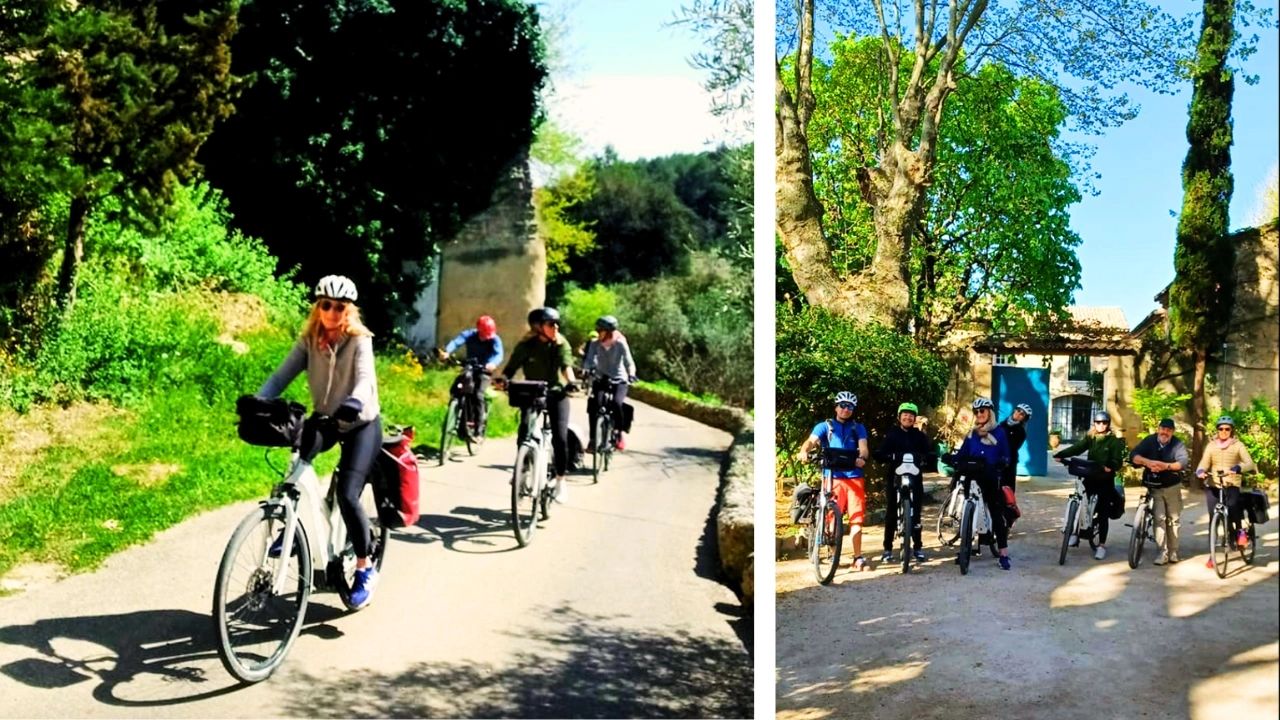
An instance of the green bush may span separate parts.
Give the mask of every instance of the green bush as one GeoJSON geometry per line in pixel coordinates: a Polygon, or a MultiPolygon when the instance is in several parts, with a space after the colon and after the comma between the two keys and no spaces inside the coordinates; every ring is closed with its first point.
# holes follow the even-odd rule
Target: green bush
{"type": "Polygon", "coordinates": [[[1147,433],[1155,433],[1160,419],[1171,418],[1184,414],[1186,409],[1186,402],[1193,397],[1189,394],[1178,394],[1152,389],[1136,388],[1132,395],[1132,405],[1135,411],[1140,417],[1144,428],[1147,433]]]}
{"type": "Polygon", "coordinates": [[[594,336],[594,323],[600,316],[616,314],[617,298],[613,290],[603,285],[597,285],[589,290],[570,285],[565,293],[560,308],[562,315],[562,328],[571,344],[575,348],[579,348],[594,336]]]}
{"type": "Polygon", "coordinates": [[[753,372],[754,368],[752,294],[751,274],[723,258],[708,254],[694,254],[690,274],[662,278],[618,287],[619,316],[624,334],[628,337],[641,377],[647,379],[667,379],[695,394],[713,394],[733,405],[749,408],[753,399],[753,372]]]}
{"type": "Polygon", "coordinates": [[[776,435],[780,475],[802,475],[811,471],[795,462],[793,457],[816,423],[832,416],[833,398],[840,391],[852,391],[859,399],[854,418],[866,426],[873,449],[884,431],[895,421],[897,405],[906,400],[931,407],[942,400],[949,370],[941,359],[916,345],[912,339],[883,326],[853,321],[818,307],[794,307],[789,303],[777,304],[776,435]]]}

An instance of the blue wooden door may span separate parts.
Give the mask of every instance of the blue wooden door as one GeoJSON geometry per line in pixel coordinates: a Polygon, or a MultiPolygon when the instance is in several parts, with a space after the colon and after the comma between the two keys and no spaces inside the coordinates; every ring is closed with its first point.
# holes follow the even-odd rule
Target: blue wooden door
{"type": "Polygon", "coordinates": [[[1027,438],[1018,455],[1017,473],[1023,475],[1045,475],[1047,471],[1048,431],[1049,369],[996,366],[993,373],[993,399],[998,411],[998,419],[1002,421],[1009,416],[1018,404],[1025,403],[1032,408],[1032,416],[1027,424],[1027,438]]]}

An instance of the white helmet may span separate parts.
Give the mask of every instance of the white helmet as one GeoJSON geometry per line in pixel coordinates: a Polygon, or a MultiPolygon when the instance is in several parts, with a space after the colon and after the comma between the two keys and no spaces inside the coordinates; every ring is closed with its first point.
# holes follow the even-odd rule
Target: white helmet
{"type": "Polygon", "coordinates": [[[1027,416],[1029,418],[1033,415],[1031,405],[1024,403],[1016,405],[1016,409],[1024,412],[1027,416]]]}
{"type": "Polygon", "coordinates": [[[849,403],[856,407],[857,403],[857,398],[852,392],[842,391],[837,393],[834,401],[836,404],[845,403],[849,403]]]}
{"type": "Polygon", "coordinates": [[[991,400],[985,397],[979,397],[973,401],[971,406],[973,410],[986,409],[994,409],[994,406],[991,400]]]}
{"type": "Polygon", "coordinates": [[[317,284],[315,291],[315,298],[327,298],[344,301],[353,302],[357,301],[357,291],[355,285],[349,278],[339,275],[329,275],[322,278],[317,284]]]}

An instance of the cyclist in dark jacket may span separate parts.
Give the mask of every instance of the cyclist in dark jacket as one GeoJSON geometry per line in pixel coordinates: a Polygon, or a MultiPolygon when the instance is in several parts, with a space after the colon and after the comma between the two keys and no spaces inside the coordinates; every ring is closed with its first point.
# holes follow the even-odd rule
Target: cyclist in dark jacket
{"type": "MultiPolygon", "coordinates": [[[[919,410],[914,403],[904,402],[898,408],[899,424],[890,430],[873,455],[876,460],[889,465],[885,482],[886,508],[882,562],[889,562],[892,558],[892,549],[895,538],[898,510],[898,479],[894,472],[902,460],[904,454],[911,453],[917,468],[924,468],[929,455],[928,438],[915,426],[919,410]]],[[[923,562],[926,558],[922,550],[920,513],[924,494],[922,475],[916,474],[911,479],[911,503],[914,513],[910,521],[915,560],[923,562]]]]}
{"type": "Polygon", "coordinates": [[[487,406],[486,395],[490,382],[490,375],[502,360],[504,351],[501,339],[496,332],[496,324],[492,317],[485,315],[478,318],[475,329],[465,329],[455,337],[442,349],[436,349],[438,357],[442,362],[460,347],[465,347],[467,360],[474,361],[482,366],[473,373],[474,395],[481,412],[480,425],[482,429],[487,422],[487,406]]]}
{"type": "Polygon", "coordinates": [[[992,528],[998,547],[998,560],[1003,570],[1010,570],[1011,564],[1007,549],[1007,528],[1004,515],[1005,505],[1003,495],[999,488],[999,479],[1004,467],[1009,464],[1009,448],[1004,432],[1000,431],[994,417],[994,405],[990,399],[980,396],[972,404],[974,415],[974,428],[966,438],[956,454],[962,458],[982,459],[986,464],[986,470],[977,479],[985,503],[991,516],[992,528]]]}
{"type": "Polygon", "coordinates": [[[1149,489],[1152,499],[1156,542],[1159,554],[1153,564],[1158,565],[1178,562],[1180,516],[1183,506],[1181,485],[1189,460],[1188,452],[1183,442],[1174,435],[1175,423],[1170,417],[1160,421],[1157,433],[1142,439],[1130,455],[1130,463],[1145,468],[1142,481],[1149,489]]]}

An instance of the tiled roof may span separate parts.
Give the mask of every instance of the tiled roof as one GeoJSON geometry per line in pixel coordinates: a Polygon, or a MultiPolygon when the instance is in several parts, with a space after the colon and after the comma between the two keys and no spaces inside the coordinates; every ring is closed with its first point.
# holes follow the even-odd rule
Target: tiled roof
{"type": "Polygon", "coordinates": [[[1115,328],[1128,333],[1129,327],[1122,308],[1118,307],[1103,307],[1071,306],[1066,308],[1076,323],[1087,325],[1095,325],[1102,328],[1115,328]]]}
{"type": "Polygon", "coordinates": [[[1046,331],[1030,331],[1016,335],[993,335],[978,341],[975,348],[985,351],[1022,353],[1057,353],[1111,355],[1127,355],[1136,353],[1139,347],[1139,341],[1130,335],[1128,324],[1122,309],[1118,307],[1100,307],[1072,306],[1067,309],[1072,319],[1071,324],[1058,326],[1046,331]]]}

